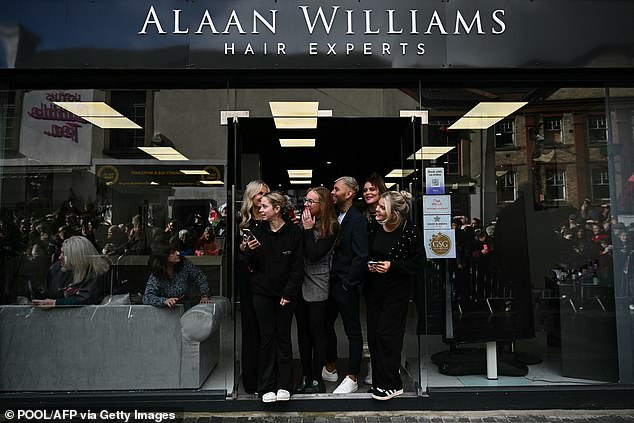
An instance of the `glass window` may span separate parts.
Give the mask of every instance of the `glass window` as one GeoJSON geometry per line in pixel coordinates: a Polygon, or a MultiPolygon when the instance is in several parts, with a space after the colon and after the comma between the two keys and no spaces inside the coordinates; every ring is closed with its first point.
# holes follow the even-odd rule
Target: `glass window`
{"type": "Polygon", "coordinates": [[[562,117],[544,117],[544,142],[549,143],[558,143],[562,142],[562,117]]]}
{"type": "MultiPolygon", "coordinates": [[[[112,107],[143,128],[146,128],[146,109],[147,95],[146,91],[112,91],[110,94],[112,107]]],[[[117,151],[133,150],[136,152],[137,147],[145,145],[146,130],[124,129],[112,129],[110,132],[110,150],[117,151]]]]}
{"type": "Polygon", "coordinates": [[[505,120],[495,125],[495,138],[496,148],[506,147],[515,145],[515,135],[514,131],[515,127],[515,123],[514,120],[505,120]]]}
{"type": "Polygon", "coordinates": [[[513,202],[516,198],[516,182],[515,173],[511,171],[506,170],[496,172],[497,180],[497,191],[498,195],[497,199],[498,203],[504,203],[513,202]]]}
{"type": "Polygon", "coordinates": [[[610,198],[609,184],[608,169],[592,169],[592,191],[594,200],[609,200],[610,198]]]}
{"type": "Polygon", "coordinates": [[[0,91],[0,145],[2,145],[5,150],[13,150],[17,148],[14,144],[14,134],[16,118],[16,93],[13,91],[0,91]]]}
{"type": "Polygon", "coordinates": [[[588,116],[588,139],[590,143],[603,143],[607,141],[607,123],[605,114],[600,115],[592,115],[588,116]]]}
{"type": "Polygon", "coordinates": [[[546,170],[546,201],[563,201],[566,199],[565,180],[565,172],[562,170],[546,170]]]}

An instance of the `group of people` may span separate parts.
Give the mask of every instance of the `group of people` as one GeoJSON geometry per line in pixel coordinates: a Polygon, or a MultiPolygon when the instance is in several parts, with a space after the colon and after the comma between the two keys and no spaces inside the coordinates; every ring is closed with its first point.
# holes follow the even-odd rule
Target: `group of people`
{"type": "Polygon", "coordinates": [[[349,347],[348,366],[334,394],[352,393],[358,390],[363,351],[359,298],[364,295],[367,307],[367,331],[372,373],[366,381],[371,382],[372,398],[385,401],[404,392],[399,370],[412,277],[423,267],[425,255],[421,233],[409,217],[411,194],[387,190],[381,176],[374,174],[363,185],[364,211],[353,208],[353,201],[360,189],[355,178],[345,176],[337,179],[331,191],[323,187],[309,188],[299,222],[293,223],[291,205],[280,192],[271,192],[263,181],[252,181],[245,188],[242,205],[240,226],[243,236],[239,245],[241,262],[237,270],[240,296],[242,331],[242,379],[246,392],[260,394],[264,403],[289,400],[292,393],[320,393],[326,391],[325,381],[338,382],[336,319],[341,316],[349,347]],[[293,390],[291,328],[294,316],[297,322],[298,343],[302,368],[302,377],[293,390]]]}

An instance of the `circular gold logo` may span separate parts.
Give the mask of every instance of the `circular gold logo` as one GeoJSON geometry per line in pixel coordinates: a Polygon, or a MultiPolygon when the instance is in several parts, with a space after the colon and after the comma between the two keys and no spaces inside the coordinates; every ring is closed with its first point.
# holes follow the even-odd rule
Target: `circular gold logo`
{"type": "Polygon", "coordinates": [[[204,180],[211,181],[221,181],[222,179],[220,170],[215,166],[207,166],[203,169],[208,172],[208,175],[204,175],[202,179],[204,180]]]}
{"type": "Polygon", "coordinates": [[[101,166],[97,171],[97,177],[101,180],[108,185],[113,185],[117,183],[119,178],[119,173],[116,167],[111,165],[101,166]]]}
{"type": "Polygon", "coordinates": [[[440,256],[447,255],[451,250],[451,239],[446,235],[442,233],[439,233],[432,235],[430,242],[429,241],[430,248],[434,253],[440,256]]]}

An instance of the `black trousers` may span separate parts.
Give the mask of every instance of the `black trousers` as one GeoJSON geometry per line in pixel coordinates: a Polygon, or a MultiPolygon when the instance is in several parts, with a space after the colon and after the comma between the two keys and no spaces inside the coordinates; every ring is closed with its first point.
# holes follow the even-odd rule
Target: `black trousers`
{"type": "Polygon", "coordinates": [[[246,269],[239,265],[237,277],[240,299],[241,325],[241,370],[242,380],[246,393],[257,393],[258,369],[258,362],[260,338],[259,326],[257,317],[253,303],[253,296],[250,286],[250,274],[246,269]]]}
{"type": "Polygon", "coordinates": [[[341,314],[345,333],[348,339],[349,345],[349,367],[346,374],[358,375],[360,371],[363,349],[363,338],[361,329],[359,305],[359,292],[355,289],[346,291],[338,279],[332,278],[330,286],[330,296],[328,300],[327,321],[327,362],[335,362],[337,359],[337,338],[335,330],[335,323],[339,314],[341,314]]]}
{"type": "Polygon", "coordinates": [[[387,281],[366,281],[365,288],[367,311],[368,344],[371,356],[373,386],[385,389],[402,389],[402,383],[399,372],[411,287],[411,281],[407,279],[395,279],[387,281]]]}
{"type": "Polygon", "coordinates": [[[292,373],[292,355],[291,332],[293,313],[296,306],[296,301],[292,301],[284,306],[279,305],[281,297],[270,297],[254,294],[253,301],[258,320],[260,332],[260,340],[259,363],[257,391],[262,394],[283,389],[291,392],[293,380],[292,373]]]}
{"type": "Polygon", "coordinates": [[[300,293],[297,306],[295,309],[295,315],[297,323],[298,343],[303,375],[310,380],[322,381],[321,371],[326,361],[327,350],[326,333],[326,322],[327,300],[314,302],[308,302],[303,299],[300,293]]]}

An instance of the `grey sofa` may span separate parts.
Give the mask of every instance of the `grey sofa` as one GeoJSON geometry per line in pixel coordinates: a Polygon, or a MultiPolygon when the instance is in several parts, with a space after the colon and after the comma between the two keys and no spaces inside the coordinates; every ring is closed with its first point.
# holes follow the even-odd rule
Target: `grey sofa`
{"type": "Polygon", "coordinates": [[[230,303],[226,297],[211,297],[212,304],[198,304],[184,313],[181,304],[171,310],[142,305],[116,305],[116,301],[109,301],[104,305],[76,307],[59,307],[46,310],[27,305],[10,305],[0,307],[0,390],[7,392],[24,391],[59,391],[165,389],[200,388],[218,362],[220,342],[220,325],[229,313],[230,303]]]}

